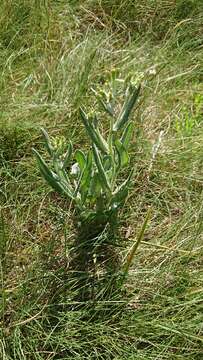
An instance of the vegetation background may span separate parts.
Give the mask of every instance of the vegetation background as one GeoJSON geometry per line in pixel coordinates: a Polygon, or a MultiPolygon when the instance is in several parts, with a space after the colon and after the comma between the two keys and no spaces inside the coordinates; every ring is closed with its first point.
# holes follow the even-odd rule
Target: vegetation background
{"type": "MultiPolygon", "coordinates": [[[[203,248],[202,243],[203,219],[202,193],[203,135],[202,119],[203,109],[203,0],[71,0],[1,0],[0,7],[0,221],[0,357],[4,360],[115,359],[140,359],[202,360],[202,302],[203,298],[202,273],[203,248]],[[78,115],[78,109],[81,104],[94,109],[94,100],[90,90],[92,84],[102,84],[111,68],[118,68],[123,78],[129,73],[144,79],[140,109],[135,115],[135,135],[131,150],[136,170],[133,186],[122,215],[123,256],[133,243],[149,207],[153,208],[153,215],[130,272],[127,289],[131,295],[124,310],[118,317],[85,319],[82,310],[72,311],[69,302],[71,288],[66,280],[70,246],[74,237],[70,205],[58,197],[41,178],[31,150],[33,146],[44,152],[39,127],[44,125],[52,136],[72,138],[75,146],[86,145],[86,136],[78,115]]],[[[101,302],[100,306],[105,309],[106,304],[101,302]]],[[[115,308],[119,309],[119,303],[115,303],[115,308]]]]}

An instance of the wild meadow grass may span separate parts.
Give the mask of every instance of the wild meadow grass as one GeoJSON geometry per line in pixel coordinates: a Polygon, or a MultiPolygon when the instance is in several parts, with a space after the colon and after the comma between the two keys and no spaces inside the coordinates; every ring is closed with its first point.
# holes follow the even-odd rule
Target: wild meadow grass
{"type": "Polygon", "coordinates": [[[29,1],[4,1],[0,3],[0,217],[0,356],[3,360],[126,359],[146,360],[151,359],[198,360],[202,359],[202,255],[202,161],[203,55],[202,44],[203,16],[202,1],[116,1],[29,1]],[[143,85],[139,108],[131,115],[136,127],[129,150],[135,172],[128,196],[120,216],[120,226],[123,242],[120,254],[122,260],[135,243],[149,208],[152,212],[150,221],[130,268],[127,282],[120,298],[107,300],[102,295],[94,307],[87,306],[81,307],[74,299],[74,285],[70,280],[69,265],[76,235],[73,220],[73,207],[69,201],[58,196],[42,179],[32,152],[33,147],[45,157],[43,139],[40,132],[40,126],[46,128],[51,138],[70,138],[77,148],[88,149],[85,130],[81,124],[79,109],[81,105],[90,110],[95,110],[96,102],[90,88],[103,85],[113,68],[118,68],[122,77],[133,74],[143,85]]]}

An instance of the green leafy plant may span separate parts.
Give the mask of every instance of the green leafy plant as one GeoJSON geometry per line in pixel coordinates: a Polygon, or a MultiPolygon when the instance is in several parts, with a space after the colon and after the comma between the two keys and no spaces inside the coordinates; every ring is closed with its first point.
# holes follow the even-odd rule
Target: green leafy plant
{"type": "Polygon", "coordinates": [[[47,151],[51,159],[49,165],[37,150],[33,150],[41,173],[50,186],[61,195],[70,199],[74,204],[76,211],[75,223],[78,231],[77,239],[74,247],[75,253],[71,266],[77,274],[83,274],[78,278],[77,286],[80,290],[79,300],[94,299],[100,291],[93,291],[90,285],[90,278],[94,280],[94,289],[99,286],[95,285],[95,278],[101,277],[108,273],[111,278],[120,271],[122,266],[119,257],[119,246],[118,225],[117,221],[119,210],[123,205],[127,196],[133,173],[129,168],[130,161],[129,146],[133,131],[133,123],[130,116],[140,94],[140,87],[131,81],[126,82],[118,79],[115,71],[111,73],[110,84],[110,91],[92,89],[97,101],[109,116],[109,131],[101,131],[103,125],[95,112],[88,114],[80,107],[80,115],[90,142],[90,148],[86,153],[79,149],[73,152],[73,146],[70,141],[67,146],[64,139],[51,141],[46,131],[42,129],[47,151]],[[117,92],[116,87],[121,83],[124,87],[124,99],[121,109],[116,100],[117,92]],[[101,271],[101,267],[105,267],[106,271],[101,271]],[[121,180],[125,175],[125,179],[121,180]]]}

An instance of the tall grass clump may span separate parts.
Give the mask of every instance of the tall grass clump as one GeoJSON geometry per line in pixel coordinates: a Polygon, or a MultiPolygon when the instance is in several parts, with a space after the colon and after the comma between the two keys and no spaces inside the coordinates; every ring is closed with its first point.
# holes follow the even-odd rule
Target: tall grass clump
{"type": "Polygon", "coordinates": [[[74,246],[74,253],[70,262],[70,268],[73,272],[76,280],[75,285],[77,292],[76,298],[80,301],[92,300],[97,301],[101,296],[107,298],[116,292],[120,275],[127,272],[133,253],[129,256],[125,265],[120,258],[120,249],[122,245],[118,230],[118,223],[119,213],[125,202],[133,173],[133,170],[130,165],[129,147],[134,125],[130,119],[130,115],[138,99],[141,87],[132,81],[123,81],[117,77],[117,72],[113,71],[110,78],[108,90],[91,89],[108,117],[108,131],[104,130],[104,124],[99,119],[95,111],[88,114],[84,109],[80,107],[80,116],[90,141],[90,148],[85,152],[80,149],[73,150],[71,140],[68,145],[62,138],[59,142],[51,141],[46,131],[42,129],[46,147],[51,160],[49,165],[35,149],[34,151],[40,171],[50,186],[63,197],[70,199],[75,209],[74,221],[77,232],[77,236],[74,246]],[[124,90],[124,96],[123,104],[120,108],[116,101],[118,93],[124,90]],[[123,86],[117,86],[121,82],[123,86]]]}
{"type": "Polygon", "coordinates": [[[102,20],[108,24],[110,23],[114,28],[121,30],[130,31],[132,37],[139,38],[140,34],[142,36],[147,35],[147,38],[160,41],[168,39],[175,30],[176,35],[176,39],[182,43],[185,41],[193,44],[194,40],[194,37],[199,37],[199,43],[201,38],[202,28],[202,20],[203,4],[201,0],[179,0],[175,1],[171,0],[145,0],[141,1],[125,0],[114,0],[110,1],[106,0],[90,1],[91,7],[97,16],[99,16],[102,20]]]}

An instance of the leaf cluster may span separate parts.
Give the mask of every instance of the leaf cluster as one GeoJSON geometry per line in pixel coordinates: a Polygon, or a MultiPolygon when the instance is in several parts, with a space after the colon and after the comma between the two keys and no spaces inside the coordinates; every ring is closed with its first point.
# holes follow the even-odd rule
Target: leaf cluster
{"type": "MultiPolygon", "coordinates": [[[[50,163],[46,162],[36,149],[33,149],[41,173],[50,186],[57,192],[73,201],[80,214],[100,213],[117,212],[124,202],[126,198],[133,171],[130,171],[124,181],[120,183],[119,178],[121,171],[129,165],[130,158],[129,153],[129,146],[133,131],[133,123],[130,119],[130,115],[137,101],[140,91],[140,87],[128,80],[128,84],[125,91],[123,104],[119,112],[116,109],[115,90],[108,94],[104,91],[99,91],[93,90],[97,100],[100,103],[110,119],[108,131],[104,134],[101,129],[101,124],[95,112],[87,114],[83,108],[80,108],[80,116],[91,144],[89,149],[86,153],[80,149],[74,151],[71,141],[65,146],[59,142],[53,144],[44,128],[42,131],[47,151],[51,159],[50,163]]],[[[115,89],[116,77],[115,74],[112,83],[115,89]]]]}

